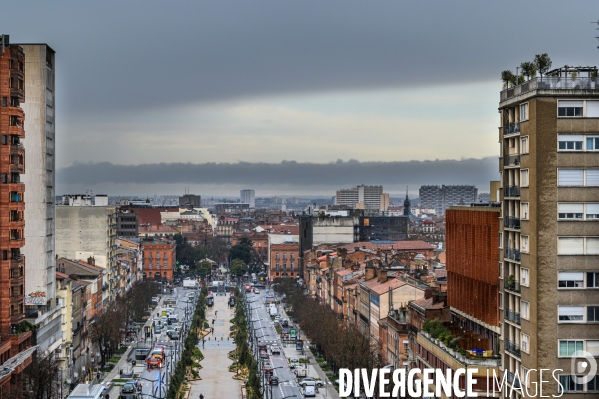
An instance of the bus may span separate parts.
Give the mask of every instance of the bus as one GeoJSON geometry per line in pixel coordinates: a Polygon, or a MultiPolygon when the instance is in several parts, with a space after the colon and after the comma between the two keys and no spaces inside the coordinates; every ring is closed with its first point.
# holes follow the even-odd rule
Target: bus
{"type": "Polygon", "coordinates": [[[266,304],[270,304],[275,302],[275,300],[274,295],[267,295],[264,300],[265,305],[266,304]]]}

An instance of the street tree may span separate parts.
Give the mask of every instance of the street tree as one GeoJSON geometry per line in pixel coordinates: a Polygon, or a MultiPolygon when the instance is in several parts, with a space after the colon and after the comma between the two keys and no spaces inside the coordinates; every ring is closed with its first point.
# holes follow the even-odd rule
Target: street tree
{"type": "Polygon", "coordinates": [[[236,276],[234,277],[239,277],[247,273],[248,269],[246,265],[243,260],[239,259],[235,259],[231,262],[230,271],[231,275],[236,276]]]}

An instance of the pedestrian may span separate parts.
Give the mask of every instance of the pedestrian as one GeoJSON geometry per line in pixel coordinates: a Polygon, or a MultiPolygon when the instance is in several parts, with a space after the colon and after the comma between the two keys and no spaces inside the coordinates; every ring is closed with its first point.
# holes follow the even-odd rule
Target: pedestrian
{"type": "Polygon", "coordinates": [[[203,394],[200,394],[199,399],[204,399],[204,398],[203,394]]]}

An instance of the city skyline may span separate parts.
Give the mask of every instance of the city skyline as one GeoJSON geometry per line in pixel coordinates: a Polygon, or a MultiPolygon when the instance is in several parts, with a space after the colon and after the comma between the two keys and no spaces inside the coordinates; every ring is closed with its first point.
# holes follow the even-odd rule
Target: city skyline
{"type": "MultiPolygon", "coordinates": [[[[111,175],[103,178],[110,190],[73,180],[69,167],[117,165],[136,177],[144,177],[137,166],[179,162],[202,165],[247,162],[275,170],[282,160],[322,165],[338,159],[365,162],[479,159],[482,165],[487,157],[497,157],[498,147],[493,133],[497,126],[496,93],[501,87],[499,71],[514,68],[538,54],[548,52],[556,66],[567,64],[591,64],[596,45],[591,24],[581,24],[579,13],[573,8],[518,4],[519,13],[510,17],[510,29],[505,29],[504,4],[472,5],[468,3],[437,4],[434,8],[416,4],[383,3],[376,7],[350,2],[342,11],[333,5],[318,5],[318,17],[306,3],[277,4],[261,2],[230,7],[211,4],[175,4],[144,3],[145,8],[115,2],[118,13],[104,5],[50,5],[40,2],[26,6],[14,5],[13,18],[3,26],[15,43],[46,42],[57,50],[57,92],[61,99],[57,106],[57,175],[59,193],[87,190],[125,192],[111,175]],[[541,22],[557,17],[568,30],[568,35],[541,22]],[[158,48],[170,48],[169,55],[157,58],[158,48]],[[165,12],[179,18],[162,19],[165,12]],[[530,21],[529,14],[537,15],[538,22],[530,21]]],[[[427,184],[477,184],[496,179],[496,173],[478,177],[480,181],[397,181],[398,186],[427,184]]],[[[158,181],[146,182],[137,192],[173,192],[158,181]]],[[[347,181],[351,184],[388,184],[387,181],[347,181]]],[[[319,193],[319,187],[301,187],[301,193],[319,193]]],[[[207,183],[198,183],[198,191],[213,191],[207,183]]],[[[229,175],[221,184],[235,183],[229,175]]],[[[272,194],[281,182],[273,181],[272,194]]]]}

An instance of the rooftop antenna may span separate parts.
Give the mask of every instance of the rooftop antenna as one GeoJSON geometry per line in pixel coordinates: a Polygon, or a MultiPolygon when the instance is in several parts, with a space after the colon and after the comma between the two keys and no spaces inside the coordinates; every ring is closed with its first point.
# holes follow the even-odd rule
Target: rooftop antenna
{"type": "MultiPolygon", "coordinates": [[[[592,22],[590,23],[598,25],[598,29],[597,27],[596,30],[599,30],[599,20],[595,22],[592,22]]],[[[599,36],[594,37],[597,39],[599,39],[599,36]]],[[[596,47],[599,49],[599,46],[596,47]]]]}

